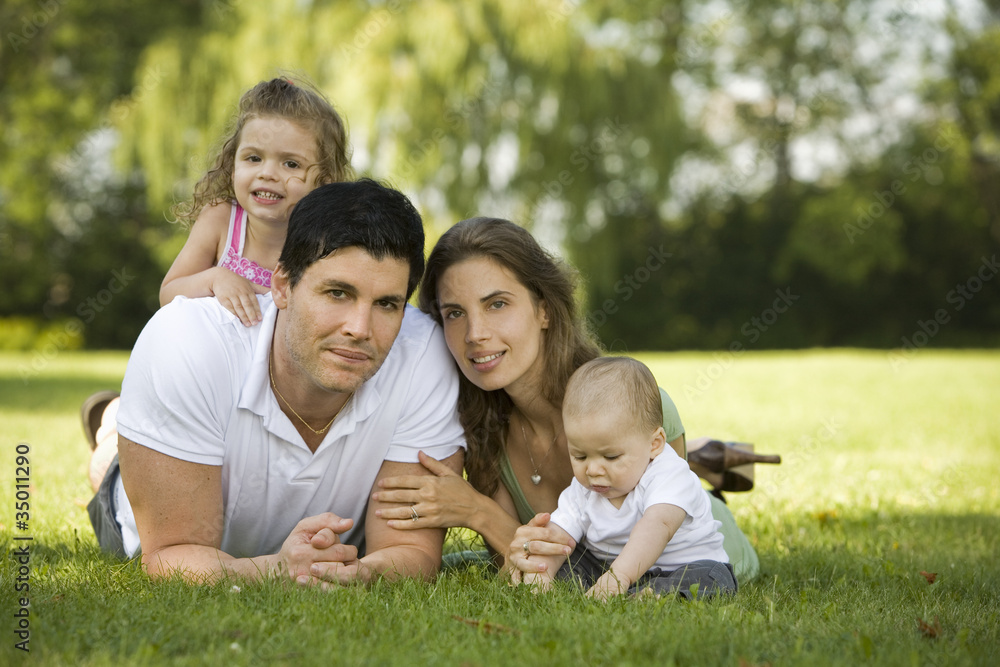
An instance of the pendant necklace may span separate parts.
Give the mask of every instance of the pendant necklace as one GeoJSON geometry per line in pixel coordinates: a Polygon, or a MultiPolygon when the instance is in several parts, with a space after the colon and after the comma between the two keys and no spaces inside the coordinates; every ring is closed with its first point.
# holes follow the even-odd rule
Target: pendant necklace
{"type": "MultiPolygon", "coordinates": [[[[522,416],[519,420],[519,425],[524,443],[534,472],[530,478],[533,485],[538,486],[542,479],[538,468],[535,464],[533,458],[523,425],[524,418],[522,416]]],[[[543,466],[550,454],[558,438],[558,432],[553,439],[542,461],[543,466]]]]}
{"type": "Polygon", "coordinates": [[[298,414],[290,404],[283,396],[277,388],[273,375],[273,360],[269,356],[269,375],[272,387],[274,391],[281,400],[291,411],[296,418],[312,432],[317,435],[322,435],[328,430],[334,421],[353,396],[354,392],[350,394],[345,402],[324,427],[320,429],[315,429],[298,414]]]}

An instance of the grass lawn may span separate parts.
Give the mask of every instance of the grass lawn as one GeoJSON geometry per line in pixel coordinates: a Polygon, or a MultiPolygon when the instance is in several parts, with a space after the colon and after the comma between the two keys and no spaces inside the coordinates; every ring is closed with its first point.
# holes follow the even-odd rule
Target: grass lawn
{"type": "Polygon", "coordinates": [[[821,350],[796,352],[641,354],[678,405],[689,436],[706,435],[757,442],[758,451],[781,453],[782,466],[758,466],[756,490],[729,496],[730,506],[759,552],[762,574],[732,598],[697,604],[667,599],[595,603],[564,587],[544,596],[509,588],[475,568],[447,573],[432,585],[408,583],[320,592],[277,583],[188,586],[177,582],[151,583],[136,565],[107,558],[97,550],[84,507],[90,495],[85,473],[87,452],[78,421],[78,404],[93,390],[120,386],[126,355],[59,353],[50,359],[29,354],[0,354],[0,433],[3,439],[0,533],[4,556],[0,580],[0,664],[216,664],[625,665],[817,665],[996,665],[1000,657],[1000,352],[922,350],[905,359],[875,351],[821,350]],[[30,447],[30,517],[27,531],[18,529],[15,517],[16,454],[20,442],[30,447]],[[16,649],[18,597],[30,597],[30,656],[16,649]],[[29,592],[18,592],[17,548],[30,544],[29,592]]]}

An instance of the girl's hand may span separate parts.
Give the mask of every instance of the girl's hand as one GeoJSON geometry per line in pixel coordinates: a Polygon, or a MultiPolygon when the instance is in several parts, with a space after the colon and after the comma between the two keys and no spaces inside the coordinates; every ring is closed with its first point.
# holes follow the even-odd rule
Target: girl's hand
{"type": "Polygon", "coordinates": [[[526,524],[518,528],[505,556],[505,564],[515,584],[521,578],[520,573],[538,573],[545,572],[548,566],[544,559],[530,559],[529,556],[554,556],[567,557],[576,546],[575,541],[563,530],[557,526],[549,525],[550,513],[539,513],[526,524]]]}
{"type": "Polygon", "coordinates": [[[222,267],[215,267],[211,288],[213,294],[225,308],[238,317],[244,325],[248,327],[259,323],[262,318],[260,307],[256,295],[269,293],[269,288],[258,285],[222,267]]]}
{"type": "Polygon", "coordinates": [[[433,476],[424,475],[389,477],[379,481],[378,490],[372,496],[372,500],[388,503],[400,503],[400,507],[375,510],[376,517],[386,520],[389,527],[401,530],[433,528],[470,527],[471,518],[479,509],[477,501],[481,496],[465,479],[450,468],[420,451],[418,455],[421,464],[431,472],[433,476]]]}

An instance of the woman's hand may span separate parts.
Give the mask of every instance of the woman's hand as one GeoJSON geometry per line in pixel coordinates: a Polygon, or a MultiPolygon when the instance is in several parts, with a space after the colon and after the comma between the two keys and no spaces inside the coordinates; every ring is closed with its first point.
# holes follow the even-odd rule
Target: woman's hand
{"type": "Polygon", "coordinates": [[[400,503],[400,507],[376,510],[375,516],[386,520],[389,527],[402,530],[461,527],[475,528],[474,516],[479,511],[481,495],[460,475],[447,466],[422,452],[418,452],[419,461],[434,476],[423,475],[390,477],[379,481],[377,490],[371,499],[386,503],[400,503]]]}
{"type": "Polygon", "coordinates": [[[545,559],[530,558],[530,556],[556,556],[565,558],[572,552],[576,545],[575,541],[563,530],[555,525],[549,525],[550,513],[539,513],[526,524],[518,528],[505,556],[505,567],[511,578],[511,582],[515,584],[522,582],[522,573],[541,573],[549,569],[545,559]]]}

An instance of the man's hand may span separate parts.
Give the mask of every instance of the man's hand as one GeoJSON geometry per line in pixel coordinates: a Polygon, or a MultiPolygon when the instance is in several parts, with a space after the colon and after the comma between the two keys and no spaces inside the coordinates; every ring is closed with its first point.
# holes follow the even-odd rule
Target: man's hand
{"type": "Polygon", "coordinates": [[[325,581],[340,581],[343,574],[350,570],[356,574],[358,560],[356,547],[340,543],[339,536],[351,528],[354,520],[341,518],[331,513],[325,513],[301,520],[283,544],[278,555],[278,561],[281,572],[300,584],[307,585],[319,584],[325,581]]]}

